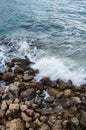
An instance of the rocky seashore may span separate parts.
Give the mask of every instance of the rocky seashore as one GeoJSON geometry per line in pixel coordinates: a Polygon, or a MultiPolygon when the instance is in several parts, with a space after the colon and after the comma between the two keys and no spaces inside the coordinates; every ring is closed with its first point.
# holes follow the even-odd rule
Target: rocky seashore
{"type": "Polygon", "coordinates": [[[35,81],[35,77],[39,72],[38,70],[34,70],[31,66],[32,62],[26,57],[24,59],[18,58],[13,58],[11,62],[7,62],[6,64],[6,68],[4,72],[0,72],[0,86],[1,84],[0,91],[0,130],[86,130],[86,85],[83,85],[79,87],[74,86],[71,81],[65,82],[59,79],[55,81],[52,81],[47,77],[42,78],[40,81],[35,81]]]}

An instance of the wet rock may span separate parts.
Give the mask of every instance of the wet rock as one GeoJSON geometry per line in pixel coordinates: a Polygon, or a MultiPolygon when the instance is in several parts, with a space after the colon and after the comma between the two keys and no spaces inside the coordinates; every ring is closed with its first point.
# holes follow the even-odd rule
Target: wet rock
{"type": "Polygon", "coordinates": [[[29,81],[33,80],[34,77],[30,75],[31,76],[26,75],[28,76],[24,76],[24,80],[25,82],[29,82],[29,81]]]}
{"type": "Polygon", "coordinates": [[[17,58],[13,58],[12,61],[13,62],[21,62],[23,60],[21,58],[15,57],[17,58]]]}
{"type": "Polygon", "coordinates": [[[42,84],[45,85],[45,86],[50,85],[51,82],[49,78],[47,77],[45,77],[41,79],[42,84]]]}
{"type": "Polygon", "coordinates": [[[5,100],[3,102],[2,100],[1,109],[3,111],[7,109],[7,104],[5,100]]]}
{"type": "Polygon", "coordinates": [[[17,74],[23,74],[24,72],[24,71],[21,67],[17,66],[16,68],[15,66],[14,73],[17,74]]]}
{"type": "Polygon", "coordinates": [[[27,70],[27,66],[31,64],[32,62],[26,57],[24,60],[23,58],[19,66],[25,70],[27,70]]]}
{"type": "Polygon", "coordinates": [[[30,122],[32,121],[32,118],[28,116],[23,112],[21,112],[21,119],[22,117],[23,121],[30,122]]]}
{"type": "Polygon", "coordinates": [[[53,88],[49,88],[48,91],[49,95],[54,96],[55,97],[58,91],[57,90],[53,88]]]}
{"type": "Polygon", "coordinates": [[[80,115],[81,113],[81,116],[80,123],[82,127],[86,128],[86,112],[85,111],[81,111],[80,115]]]}
{"type": "Polygon", "coordinates": [[[82,103],[82,102],[79,97],[73,97],[73,99],[74,103],[78,104],[82,103]]]}
{"type": "Polygon", "coordinates": [[[54,97],[52,96],[48,97],[45,99],[46,102],[51,103],[54,101],[54,97]]]}
{"type": "Polygon", "coordinates": [[[50,127],[46,124],[43,123],[40,128],[37,129],[39,130],[50,130],[50,127]]]}
{"type": "Polygon", "coordinates": [[[57,87],[57,82],[55,81],[51,81],[50,87],[51,86],[53,88],[57,87]]]}
{"type": "Polygon", "coordinates": [[[57,120],[54,124],[52,128],[52,130],[62,130],[62,120],[57,120]]]}
{"type": "Polygon", "coordinates": [[[72,90],[71,89],[67,89],[65,90],[64,91],[64,96],[68,96],[67,97],[71,96],[72,92],[72,90]]]}
{"type": "Polygon", "coordinates": [[[71,117],[71,121],[74,125],[78,126],[79,125],[79,121],[78,118],[74,117],[71,117]]]}
{"type": "Polygon", "coordinates": [[[35,94],[35,90],[32,88],[25,90],[21,92],[20,96],[23,98],[25,98],[29,99],[29,100],[33,98],[35,94]]]}
{"type": "Polygon", "coordinates": [[[21,105],[20,103],[20,109],[22,112],[27,110],[27,105],[21,105]]]}
{"type": "Polygon", "coordinates": [[[8,73],[4,73],[2,78],[5,82],[12,81],[14,80],[15,76],[13,72],[6,72],[8,73]]]}
{"type": "Polygon", "coordinates": [[[65,82],[61,80],[59,82],[60,89],[64,90],[64,89],[68,88],[68,84],[65,82]]]}
{"type": "Polygon", "coordinates": [[[24,126],[20,119],[18,118],[11,121],[8,121],[6,125],[6,130],[25,130],[24,126]]]}
{"type": "Polygon", "coordinates": [[[5,65],[10,68],[14,67],[15,64],[12,62],[5,62],[5,65]]]}

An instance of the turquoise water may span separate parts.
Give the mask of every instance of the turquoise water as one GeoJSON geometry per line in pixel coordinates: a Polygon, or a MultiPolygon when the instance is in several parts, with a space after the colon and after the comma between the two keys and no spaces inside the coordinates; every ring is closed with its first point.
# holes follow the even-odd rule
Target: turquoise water
{"type": "Polygon", "coordinates": [[[4,67],[4,61],[9,60],[14,57],[17,56],[23,57],[26,55],[30,57],[36,64],[32,67],[37,68],[39,68],[40,72],[40,75],[38,75],[38,78],[45,76],[48,76],[53,79],[61,78],[66,80],[70,79],[72,80],[74,84],[78,85],[84,83],[86,83],[85,78],[86,80],[86,0],[61,0],[53,0],[55,1],[49,0],[16,0],[2,0],[4,1],[0,1],[0,63],[1,71],[4,67]]]}

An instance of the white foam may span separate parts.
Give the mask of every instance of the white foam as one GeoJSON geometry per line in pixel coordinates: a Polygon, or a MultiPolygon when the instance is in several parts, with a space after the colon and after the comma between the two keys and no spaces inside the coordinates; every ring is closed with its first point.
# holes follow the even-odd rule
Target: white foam
{"type": "Polygon", "coordinates": [[[69,63],[71,64],[66,64],[65,60],[61,59],[58,59],[54,57],[50,58],[51,57],[45,57],[37,60],[35,65],[31,66],[35,69],[39,69],[40,73],[38,74],[36,78],[39,79],[40,79],[45,76],[49,77],[53,80],[60,78],[67,81],[68,79],[69,81],[69,79],[73,81],[73,84],[78,86],[84,83],[86,83],[85,77],[86,79],[86,74],[81,70],[79,70],[79,68],[75,70],[76,69],[72,70],[71,67],[72,62],[69,63]]]}

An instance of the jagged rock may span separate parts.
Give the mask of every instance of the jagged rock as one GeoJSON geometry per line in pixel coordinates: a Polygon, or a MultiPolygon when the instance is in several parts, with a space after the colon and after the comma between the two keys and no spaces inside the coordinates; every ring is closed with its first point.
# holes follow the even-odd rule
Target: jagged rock
{"type": "Polygon", "coordinates": [[[19,118],[13,120],[12,121],[8,121],[6,124],[6,130],[25,130],[25,128],[23,124],[19,118]]]}
{"type": "Polygon", "coordinates": [[[52,130],[62,130],[62,120],[57,120],[54,124],[52,128],[52,130]]]}
{"type": "Polygon", "coordinates": [[[5,82],[12,81],[14,80],[15,76],[13,72],[6,72],[8,73],[4,73],[2,78],[5,82]]]}
{"type": "Polygon", "coordinates": [[[46,124],[42,124],[40,128],[37,129],[39,130],[50,130],[50,127],[46,124]]]}
{"type": "Polygon", "coordinates": [[[9,110],[14,113],[19,111],[19,104],[10,104],[9,106],[9,110]]]}
{"type": "Polygon", "coordinates": [[[21,105],[20,103],[20,109],[22,112],[27,110],[27,105],[21,105]]]}
{"type": "Polygon", "coordinates": [[[33,122],[34,128],[37,128],[41,126],[41,121],[40,123],[39,119],[37,119],[33,122]]]}
{"type": "Polygon", "coordinates": [[[26,128],[30,128],[30,123],[26,122],[25,126],[26,128]]]}
{"type": "Polygon", "coordinates": [[[15,57],[17,58],[13,58],[12,61],[13,62],[21,62],[23,60],[21,58],[15,57]]]}
{"type": "Polygon", "coordinates": [[[20,96],[23,98],[27,98],[29,100],[33,98],[35,94],[35,90],[32,88],[28,89],[27,89],[21,92],[20,96]]]}
{"type": "Polygon", "coordinates": [[[46,116],[42,116],[41,115],[40,120],[42,123],[46,122],[47,117],[46,116]]]}
{"type": "Polygon", "coordinates": [[[25,82],[29,82],[29,81],[33,80],[34,77],[30,75],[31,76],[26,75],[28,76],[24,76],[24,80],[25,82]]]}
{"type": "Polygon", "coordinates": [[[14,73],[17,74],[23,74],[24,71],[21,67],[17,66],[16,68],[15,66],[14,73]]]}
{"type": "Polygon", "coordinates": [[[5,111],[7,108],[7,104],[5,100],[3,102],[2,100],[1,109],[3,111],[5,111]]]}
{"type": "Polygon", "coordinates": [[[28,116],[23,112],[21,112],[21,119],[22,117],[23,121],[30,122],[32,121],[32,118],[28,116]]]}
{"type": "Polygon", "coordinates": [[[26,112],[29,116],[33,116],[34,111],[30,109],[27,109],[26,112]]]}
{"type": "Polygon", "coordinates": [[[9,93],[13,95],[14,98],[18,97],[19,88],[17,86],[14,86],[10,87],[8,91],[9,91],[9,93]]]}
{"type": "Polygon", "coordinates": [[[52,96],[48,97],[44,100],[49,103],[53,102],[55,98],[52,96]]]}
{"type": "Polygon", "coordinates": [[[20,83],[18,86],[19,90],[22,91],[26,89],[26,85],[24,83],[20,83]]]}
{"type": "Polygon", "coordinates": [[[15,64],[12,62],[6,62],[5,65],[10,68],[14,67],[15,64]]]}

